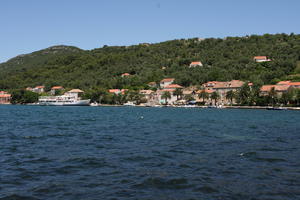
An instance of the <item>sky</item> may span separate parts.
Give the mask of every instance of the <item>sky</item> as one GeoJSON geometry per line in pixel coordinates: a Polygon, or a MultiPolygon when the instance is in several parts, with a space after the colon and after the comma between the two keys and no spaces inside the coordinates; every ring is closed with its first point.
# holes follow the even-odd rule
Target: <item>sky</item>
{"type": "Polygon", "coordinates": [[[208,38],[212,37],[221,38],[228,36],[242,36],[256,34],[261,35],[267,33],[291,33],[300,34],[300,0],[0,0],[0,63],[21,54],[29,53],[55,45],[67,45],[76,46],[82,49],[90,49],[99,48],[104,45],[115,46],[133,45],[146,42],[153,43],[176,39],[189,38],[208,38]]]}

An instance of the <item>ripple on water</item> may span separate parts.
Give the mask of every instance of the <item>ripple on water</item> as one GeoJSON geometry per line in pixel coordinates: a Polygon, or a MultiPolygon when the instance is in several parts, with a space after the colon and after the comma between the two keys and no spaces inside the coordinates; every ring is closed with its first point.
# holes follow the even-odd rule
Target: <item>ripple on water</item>
{"type": "Polygon", "coordinates": [[[300,136],[299,112],[271,112],[260,110],[198,109],[148,108],[70,107],[0,106],[0,167],[0,200],[69,199],[190,199],[220,199],[225,200],[238,199],[277,199],[292,200],[299,199],[300,136]]]}
{"type": "Polygon", "coordinates": [[[134,187],[141,188],[149,188],[168,189],[184,189],[189,188],[194,186],[190,184],[188,184],[188,180],[185,178],[174,178],[170,179],[157,177],[149,177],[151,178],[147,178],[141,183],[134,185],[134,187]]]}

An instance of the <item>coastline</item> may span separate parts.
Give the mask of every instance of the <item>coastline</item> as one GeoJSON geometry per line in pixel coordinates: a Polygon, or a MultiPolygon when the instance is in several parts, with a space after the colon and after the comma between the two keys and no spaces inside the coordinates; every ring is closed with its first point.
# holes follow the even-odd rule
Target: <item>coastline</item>
{"type": "MultiPolygon", "coordinates": [[[[168,107],[175,108],[192,108],[211,109],[251,109],[266,110],[272,108],[279,108],[278,107],[262,106],[223,106],[219,108],[215,107],[203,106],[196,106],[198,105],[192,106],[181,106],[167,105],[169,106],[161,105],[154,106],[140,105],[131,106],[123,105],[105,104],[99,104],[101,105],[93,106],[89,106],[92,107],[145,107],[164,108],[168,107]]],[[[281,109],[277,109],[279,110],[299,110],[300,112],[300,107],[279,107],[281,109]]],[[[15,105],[34,106],[40,106],[42,105],[34,104],[0,104],[1,107],[1,105],[4,106],[11,105],[11,106],[15,105]]]]}

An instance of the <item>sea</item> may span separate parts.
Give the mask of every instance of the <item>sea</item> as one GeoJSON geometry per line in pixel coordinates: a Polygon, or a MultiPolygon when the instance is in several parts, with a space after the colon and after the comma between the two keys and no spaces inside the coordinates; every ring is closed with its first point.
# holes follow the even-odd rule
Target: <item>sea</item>
{"type": "Polygon", "coordinates": [[[300,111],[280,110],[177,108],[119,107],[53,107],[10,105],[2,105],[0,109],[0,200],[120,200],[249,200],[300,200],[300,111]]]}

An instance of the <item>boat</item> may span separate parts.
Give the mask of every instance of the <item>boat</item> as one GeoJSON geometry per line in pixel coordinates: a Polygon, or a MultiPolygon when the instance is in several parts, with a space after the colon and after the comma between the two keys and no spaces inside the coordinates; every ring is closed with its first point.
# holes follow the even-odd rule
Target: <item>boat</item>
{"type": "Polygon", "coordinates": [[[126,103],[122,104],[125,106],[137,106],[132,102],[128,102],[126,103]]]}
{"type": "Polygon", "coordinates": [[[280,107],[268,107],[265,109],[270,110],[286,110],[286,108],[280,107]]]}
{"type": "Polygon", "coordinates": [[[78,96],[74,95],[68,95],[64,94],[66,95],[56,96],[43,96],[39,97],[38,104],[38,105],[45,106],[89,106],[90,104],[90,99],[84,100],[80,99],[78,96]]]}
{"type": "Polygon", "coordinates": [[[95,102],[91,103],[90,102],[90,106],[99,106],[99,103],[95,102]]]}

